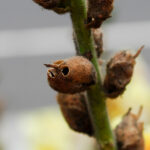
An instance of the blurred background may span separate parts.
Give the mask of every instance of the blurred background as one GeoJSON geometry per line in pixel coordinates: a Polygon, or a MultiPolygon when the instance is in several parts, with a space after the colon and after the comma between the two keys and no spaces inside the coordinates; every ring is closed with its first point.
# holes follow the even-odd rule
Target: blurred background
{"type": "MultiPolygon", "coordinates": [[[[30,0],[12,0],[14,1],[6,0],[0,2],[0,111],[1,115],[0,126],[0,150],[45,150],[85,150],[91,150],[95,143],[94,139],[93,139],[81,134],[75,133],[69,129],[62,117],[61,113],[55,99],[56,93],[48,86],[46,78],[46,69],[43,65],[44,63],[53,62],[54,60],[66,58],[75,55],[75,51],[72,39],[72,27],[69,14],[62,15],[58,15],[51,11],[44,10],[30,0]]],[[[103,56],[104,59],[108,58],[117,51],[125,49],[131,49],[134,53],[140,46],[144,44],[145,48],[138,59],[133,79],[124,95],[118,98],[116,101],[108,100],[108,105],[112,126],[116,125],[121,115],[125,113],[131,106],[136,113],[140,105],[144,105],[144,111],[141,119],[145,122],[145,134],[146,139],[150,144],[150,121],[149,117],[150,113],[150,105],[149,101],[150,97],[150,71],[149,67],[150,61],[149,57],[150,55],[150,8],[149,10],[150,1],[146,0],[115,0],[114,10],[111,19],[109,19],[102,25],[104,36],[104,46],[105,52],[103,56]]],[[[150,150],[149,144],[146,145],[146,150],[150,150]]]]}

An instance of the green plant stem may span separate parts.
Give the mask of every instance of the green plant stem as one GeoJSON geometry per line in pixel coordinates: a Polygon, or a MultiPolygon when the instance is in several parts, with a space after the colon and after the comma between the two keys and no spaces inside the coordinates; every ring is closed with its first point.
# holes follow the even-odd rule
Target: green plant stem
{"type": "Polygon", "coordinates": [[[115,141],[112,130],[111,129],[108,117],[106,105],[106,99],[102,89],[102,85],[97,58],[92,35],[90,29],[86,28],[84,21],[85,21],[87,13],[86,12],[86,5],[85,0],[71,0],[70,4],[71,16],[72,21],[76,40],[78,54],[79,52],[81,55],[85,55],[85,54],[90,52],[92,56],[91,61],[95,67],[97,74],[97,84],[93,86],[87,91],[88,99],[87,105],[88,105],[90,116],[91,114],[91,119],[94,129],[95,138],[96,138],[101,150],[117,150],[116,146],[115,141]]]}

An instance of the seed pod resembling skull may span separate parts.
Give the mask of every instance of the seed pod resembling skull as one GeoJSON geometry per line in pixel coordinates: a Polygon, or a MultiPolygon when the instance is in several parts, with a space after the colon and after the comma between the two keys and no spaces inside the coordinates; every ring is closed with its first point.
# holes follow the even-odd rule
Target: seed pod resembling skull
{"type": "Polygon", "coordinates": [[[59,14],[61,14],[65,13],[69,11],[69,7],[67,7],[63,4],[65,4],[65,0],[33,0],[33,1],[41,6],[46,9],[50,9],[54,11],[59,14]]]}
{"type": "Polygon", "coordinates": [[[78,132],[81,132],[89,135],[89,136],[93,135],[93,130],[89,115],[86,105],[85,100],[86,97],[85,96],[83,93],[78,93],[71,95],[73,94],[65,94],[59,93],[57,96],[57,100],[59,104],[64,117],[68,124],[70,128],[78,132]]]}
{"type": "Polygon", "coordinates": [[[139,118],[141,114],[142,110],[142,107],[139,111],[138,115],[131,113],[131,109],[129,109],[128,113],[124,116],[120,124],[116,127],[115,132],[116,137],[117,141],[118,147],[119,150],[144,150],[144,144],[143,131],[143,123],[138,121],[139,118]]]}
{"type": "Polygon", "coordinates": [[[95,69],[92,63],[87,59],[81,56],[75,56],[65,60],[60,60],[56,61],[52,64],[44,64],[48,67],[50,67],[50,69],[48,69],[47,74],[48,82],[51,87],[57,91],[63,93],[75,93],[87,90],[89,87],[90,86],[96,83],[96,74],[95,69]]]}
{"type": "Polygon", "coordinates": [[[133,72],[135,63],[135,59],[140,53],[143,48],[143,45],[134,56],[128,51],[122,51],[118,53],[108,62],[107,66],[107,70],[104,82],[104,89],[106,93],[107,96],[111,98],[115,98],[120,95],[125,91],[126,85],[130,82],[133,72]]]}
{"type": "Polygon", "coordinates": [[[100,27],[104,20],[105,20],[110,17],[111,13],[113,9],[113,0],[88,0],[88,12],[87,17],[88,15],[87,20],[87,27],[92,28],[96,28],[100,27]]]}

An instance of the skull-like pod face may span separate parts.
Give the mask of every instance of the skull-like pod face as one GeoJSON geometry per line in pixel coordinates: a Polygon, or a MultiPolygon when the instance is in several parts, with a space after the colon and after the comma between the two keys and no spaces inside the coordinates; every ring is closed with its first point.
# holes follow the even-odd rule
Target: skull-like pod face
{"type": "Polygon", "coordinates": [[[87,59],[81,56],[77,56],[64,60],[59,60],[55,62],[52,64],[44,64],[48,67],[50,67],[47,72],[48,82],[51,87],[57,91],[61,92],[62,93],[75,93],[87,90],[87,88],[91,85],[95,84],[96,80],[96,75],[94,67],[91,62],[87,59]]]}

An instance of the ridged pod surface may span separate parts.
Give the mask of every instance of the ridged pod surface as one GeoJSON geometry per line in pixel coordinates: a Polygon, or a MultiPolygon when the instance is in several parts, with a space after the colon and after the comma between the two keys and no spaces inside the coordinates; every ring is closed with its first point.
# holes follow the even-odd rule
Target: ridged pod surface
{"type": "Polygon", "coordinates": [[[93,130],[89,115],[88,110],[86,106],[85,99],[86,98],[84,94],[83,93],[71,94],[66,94],[58,93],[57,98],[57,100],[61,109],[62,113],[70,128],[78,132],[81,132],[89,135],[89,136],[93,135],[93,130]]]}
{"type": "Polygon", "coordinates": [[[61,14],[65,13],[69,11],[69,7],[65,7],[64,2],[65,4],[65,0],[33,0],[33,1],[41,6],[46,9],[52,10],[59,14],[61,14]]]}
{"type": "Polygon", "coordinates": [[[92,28],[96,28],[100,27],[104,20],[105,20],[111,16],[111,13],[113,9],[113,0],[88,0],[88,12],[87,17],[88,15],[87,20],[87,27],[92,28]]]}
{"type": "Polygon", "coordinates": [[[54,89],[59,92],[64,93],[69,93],[71,94],[81,92],[86,90],[92,85],[96,83],[96,76],[95,69],[92,63],[87,59],[81,56],[75,56],[65,60],[60,60],[56,61],[52,64],[46,64],[45,63],[46,67],[50,67],[47,72],[47,77],[49,85],[54,89]]]}
{"type": "Polygon", "coordinates": [[[144,146],[143,129],[143,123],[138,121],[139,118],[141,114],[142,110],[141,108],[138,114],[138,115],[131,113],[131,109],[129,109],[129,110],[125,116],[123,118],[120,124],[116,127],[115,131],[118,147],[119,150],[144,150],[144,146]]]}
{"type": "Polygon", "coordinates": [[[137,52],[135,55],[133,55],[128,51],[122,51],[118,53],[108,62],[107,67],[106,74],[104,82],[104,89],[106,93],[107,96],[111,98],[115,98],[120,95],[125,91],[126,86],[131,80],[134,69],[135,63],[135,59],[140,53],[143,48],[143,45],[137,52]]]}

